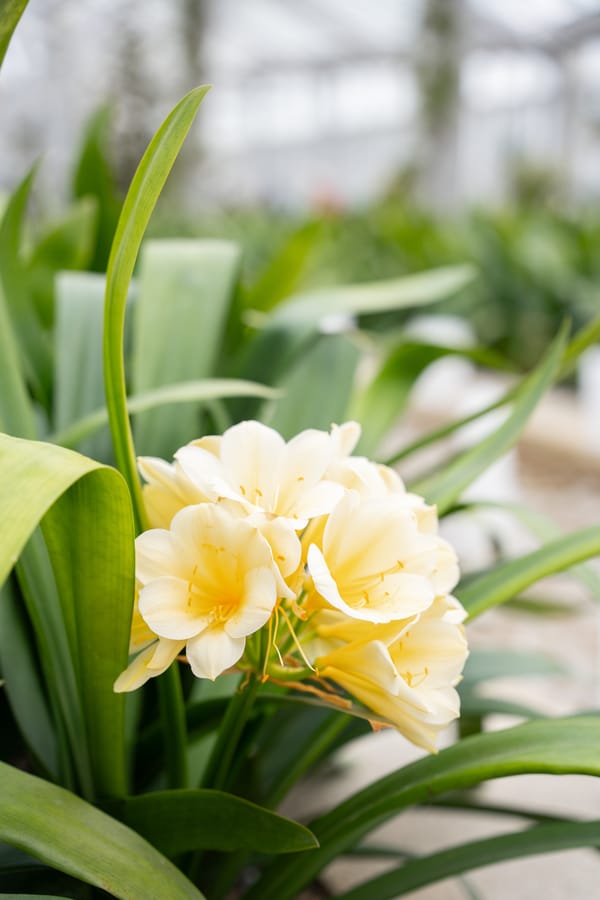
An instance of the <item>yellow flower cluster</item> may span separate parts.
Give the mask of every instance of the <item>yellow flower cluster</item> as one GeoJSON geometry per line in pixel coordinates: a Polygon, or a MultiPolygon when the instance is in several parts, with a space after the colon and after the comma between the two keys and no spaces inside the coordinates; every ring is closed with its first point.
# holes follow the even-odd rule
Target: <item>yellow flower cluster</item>
{"type": "Polygon", "coordinates": [[[229,428],[222,437],[208,436],[179,449],[172,464],[152,457],[139,460],[147,512],[153,528],[136,539],[136,596],[129,652],[137,654],[115,685],[117,691],[134,690],[184,654],[196,676],[213,679],[231,668],[258,671],[263,677],[311,691],[342,705],[341,690],[364,706],[375,721],[392,724],[415,744],[434,751],[437,733],[460,713],[456,689],[468,651],[462,627],[465,612],[451,593],[459,577],[454,549],[438,535],[436,510],[407,490],[393,470],[352,454],[361,431],[353,421],[326,432],[307,429],[287,443],[274,429],[250,420],[229,428]]]}

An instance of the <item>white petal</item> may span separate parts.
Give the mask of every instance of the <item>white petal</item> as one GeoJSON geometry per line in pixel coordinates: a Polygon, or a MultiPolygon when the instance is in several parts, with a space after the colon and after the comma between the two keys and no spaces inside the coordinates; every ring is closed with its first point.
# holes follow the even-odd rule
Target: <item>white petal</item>
{"type": "Polygon", "coordinates": [[[228,429],[224,434],[221,443],[221,458],[224,473],[230,488],[246,501],[273,513],[278,490],[277,480],[285,445],[283,438],[274,430],[256,421],[245,421],[228,429]]]}
{"type": "Polygon", "coordinates": [[[350,455],[355,448],[360,438],[361,432],[361,427],[359,423],[355,421],[348,421],[338,426],[332,425],[331,436],[334,445],[336,457],[345,457],[350,455]]]}
{"type": "Polygon", "coordinates": [[[301,555],[301,543],[294,529],[278,518],[269,520],[265,517],[255,518],[251,516],[249,521],[256,525],[271,547],[273,558],[283,577],[289,576],[296,571],[300,563],[301,555]]]}
{"type": "Polygon", "coordinates": [[[185,640],[197,634],[206,627],[206,616],[200,616],[195,612],[193,604],[189,605],[189,584],[180,578],[162,577],[152,581],[139,592],[139,609],[142,616],[152,630],[160,636],[178,640],[185,640]]]}
{"type": "Polygon", "coordinates": [[[186,477],[190,479],[200,492],[213,502],[222,497],[239,501],[239,489],[234,490],[225,475],[223,467],[219,459],[210,452],[198,446],[187,445],[176,452],[175,457],[186,477]]]}
{"type": "Polygon", "coordinates": [[[155,677],[165,671],[173,661],[183,647],[185,643],[169,641],[165,639],[159,639],[143,652],[139,653],[126,669],[116,680],[113,688],[115,692],[123,692],[135,690],[148,681],[150,677],[155,677]]]}
{"type": "Polygon", "coordinates": [[[298,508],[305,494],[313,489],[322,478],[333,457],[334,446],[329,435],[325,432],[314,429],[309,429],[302,432],[288,442],[282,455],[280,469],[276,474],[279,482],[279,489],[276,512],[281,515],[289,517],[296,516],[305,517],[298,508]]]}
{"type": "Polygon", "coordinates": [[[270,618],[277,599],[276,581],[274,573],[270,568],[256,568],[247,572],[244,581],[244,598],[235,614],[230,617],[224,625],[225,629],[230,636],[235,638],[244,637],[253,633],[263,626],[270,618]]]}
{"type": "Polygon", "coordinates": [[[299,497],[294,510],[296,516],[301,520],[306,522],[312,518],[330,513],[344,495],[344,490],[342,486],[331,481],[327,480],[323,480],[306,492],[303,496],[299,497]]]}
{"type": "Polygon", "coordinates": [[[136,577],[141,585],[145,585],[152,580],[164,576],[186,577],[185,566],[181,554],[181,549],[169,531],[162,529],[153,529],[140,534],[135,542],[136,556],[136,577]]]}
{"type": "Polygon", "coordinates": [[[208,678],[214,681],[220,674],[235,664],[241,657],[244,651],[245,643],[245,637],[237,638],[232,637],[221,627],[211,627],[187,642],[187,657],[194,675],[201,678],[208,678]]]}

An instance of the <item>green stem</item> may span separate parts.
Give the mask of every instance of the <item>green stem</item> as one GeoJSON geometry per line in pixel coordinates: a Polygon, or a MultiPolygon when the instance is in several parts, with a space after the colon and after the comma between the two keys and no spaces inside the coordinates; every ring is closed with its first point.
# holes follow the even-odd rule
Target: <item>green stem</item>
{"type": "Polygon", "coordinates": [[[159,704],[163,733],[168,787],[173,789],[188,787],[187,740],[186,714],[179,670],[175,666],[171,666],[158,680],[159,704]]]}
{"type": "Polygon", "coordinates": [[[222,790],[226,784],[231,764],[238,746],[239,741],[250,714],[259,684],[257,676],[252,673],[244,685],[231,698],[205,771],[202,783],[202,787],[222,790]]]}

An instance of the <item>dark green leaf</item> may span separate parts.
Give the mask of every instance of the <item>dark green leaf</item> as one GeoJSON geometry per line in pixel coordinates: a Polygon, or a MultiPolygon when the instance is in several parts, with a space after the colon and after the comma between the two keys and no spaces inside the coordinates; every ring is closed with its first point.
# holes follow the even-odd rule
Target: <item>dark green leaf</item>
{"type": "Polygon", "coordinates": [[[202,895],[174,866],[136,833],[71,793],[31,775],[0,763],[0,803],[3,812],[0,818],[0,840],[25,851],[53,867],[109,892],[122,900],[201,900],[202,895]]]}
{"type": "Polygon", "coordinates": [[[206,849],[227,851],[250,850],[268,854],[286,853],[315,848],[318,844],[311,833],[303,826],[268,810],[233,795],[219,791],[198,789],[164,791],[128,798],[119,809],[119,817],[168,857],[188,851],[206,849]]]}

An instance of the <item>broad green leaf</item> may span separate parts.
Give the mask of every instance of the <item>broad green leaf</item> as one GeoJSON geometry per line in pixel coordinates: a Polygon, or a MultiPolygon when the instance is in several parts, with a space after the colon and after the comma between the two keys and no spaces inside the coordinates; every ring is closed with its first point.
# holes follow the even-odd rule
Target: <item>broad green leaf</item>
{"type": "Polygon", "coordinates": [[[35,635],[43,644],[47,677],[56,683],[73,753],[89,754],[91,772],[85,773],[85,754],[80,769],[85,794],[120,794],[126,791],[123,730],[123,697],[111,691],[113,682],[126,663],[133,592],[133,529],[129,499],[125,484],[115,471],[60,447],[0,435],[0,505],[4,515],[0,524],[0,584],[5,579],[34,528],[43,518],[54,573],[60,590],[61,608],[38,603],[33,610],[35,635]],[[71,685],[70,665],[74,670],[78,687],[71,685]]]}
{"type": "Polygon", "coordinates": [[[504,602],[516,596],[527,587],[548,575],[561,571],[600,554],[600,526],[594,526],[561,536],[559,539],[547,543],[529,554],[500,564],[490,571],[470,581],[464,589],[458,591],[458,596],[472,618],[489,608],[504,602]]]}
{"type": "Polygon", "coordinates": [[[5,209],[0,226],[0,278],[9,315],[17,338],[25,376],[36,398],[45,409],[49,410],[51,372],[51,348],[49,334],[43,329],[37,314],[29,288],[27,271],[22,257],[24,215],[35,173],[34,167],[13,193],[5,209]]]}
{"type": "Polygon", "coordinates": [[[296,364],[278,384],[285,391],[285,402],[278,404],[273,415],[268,422],[288,440],[303,429],[312,428],[329,429],[332,423],[339,423],[345,420],[354,382],[354,377],[360,354],[356,345],[344,335],[322,335],[301,355],[296,364]]]}
{"type": "MultiPolygon", "coordinates": [[[[89,414],[96,412],[104,403],[104,388],[102,374],[102,329],[105,283],[104,277],[96,274],[67,272],[60,275],[56,283],[56,305],[54,383],[54,427],[59,433],[89,414]]],[[[96,434],[69,444],[88,456],[105,460],[110,456],[110,436],[96,434]]]]}
{"type": "Polygon", "coordinates": [[[466,739],[434,756],[423,758],[371,784],[308,826],[320,842],[320,849],[300,857],[277,861],[268,868],[265,874],[247,894],[247,900],[291,900],[333,859],[358,842],[366,834],[408,806],[424,802],[448,791],[466,789],[489,779],[528,773],[583,774],[600,775],[600,763],[597,748],[600,737],[600,716],[590,716],[529,722],[504,731],[478,735],[466,739]]]}
{"type": "MultiPolygon", "coordinates": [[[[218,363],[227,314],[240,262],[240,248],[232,242],[201,240],[158,240],[145,242],[140,254],[139,287],[133,318],[132,377],[133,391],[138,394],[180,382],[199,380],[214,375],[218,363]]],[[[136,417],[134,427],[136,447],[139,454],[170,458],[178,448],[201,434],[199,404],[192,402],[174,409],[163,405],[136,417]]]]}
{"type": "Polygon", "coordinates": [[[104,326],[104,368],[106,401],[117,467],[124,475],[131,493],[137,529],[144,523],[143,503],[130,424],[128,419],[123,347],[125,311],[128,289],[141,242],[148,222],[161,191],[208,87],[204,86],[192,90],[178,103],[167,117],[152,140],[141,161],[133,179],[122,210],[108,263],[104,326]]]}
{"type": "Polygon", "coordinates": [[[462,289],[474,280],[476,273],[471,265],[456,265],[398,278],[369,283],[335,286],[315,290],[292,297],[277,307],[273,317],[279,322],[288,324],[317,323],[326,316],[335,314],[350,315],[364,315],[422,306],[437,302],[462,289]]]}
{"type": "Polygon", "coordinates": [[[96,241],[90,267],[94,271],[105,273],[112,242],[121,210],[121,201],[108,157],[109,129],[111,118],[111,108],[104,106],[94,113],[86,125],[81,148],[73,176],[73,194],[75,198],[93,197],[96,203],[98,214],[96,241]]]}
{"type": "Polygon", "coordinates": [[[28,0],[0,0],[0,65],[2,64],[12,35],[27,5],[28,0]]]}
{"type": "Polygon", "coordinates": [[[119,818],[145,838],[164,854],[171,857],[184,852],[200,849],[207,849],[227,851],[250,850],[268,854],[290,853],[315,848],[318,844],[307,828],[293,821],[233,795],[218,790],[184,790],[161,791],[128,798],[117,807],[119,818]]]}
{"type": "Polygon", "coordinates": [[[502,425],[489,436],[459,456],[434,474],[419,481],[410,487],[427,498],[428,502],[437,504],[439,513],[443,514],[457,500],[464,489],[493,462],[505,453],[514,444],[531,413],[544,393],[552,383],[559,368],[566,340],[566,328],[563,328],[539,365],[524,381],[519,388],[511,413],[502,425]]]}
{"type": "Polygon", "coordinates": [[[132,830],[69,792],[29,774],[0,763],[0,803],[3,813],[0,819],[0,840],[25,851],[53,867],[106,891],[121,900],[201,900],[202,894],[163,856],[132,830]]]}
{"type": "MultiPolygon", "coordinates": [[[[281,397],[281,391],[263,385],[238,379],[207,379],[205,380],[174,384],[128,397],[126,406],[130,415],[166,405],[176,405],[193,401],[207,401],[231,397],[257,397],[265,399],[275,399],[281,397]]],[[[108,425],[108,413],[105,407],[97,410],[50,437],[53,442],[66,447],[74,447],[84,440],[108,425]]]]}
{"type": "Polygon", "coordinates": [[[516,833],[502,835],[453,847],[421,858],[405,862],[402,866],[368,881],[339,896],[339,900],[393,900],[421,887],[461,873],[499,862],[545,853],[554,853],[572,848],[596,846],[600,841],[600,820],[588,822],[569,822],[538,825],[516,833]]]}
{"type": "Polygon", "coordinates": [[[45,687],[42,683],[39,670],[15,587],[9,579],[0,589],[0,662],[5,692],[14,718],[22,736],[39,764],[55,780],[59,775],[58,747],[54,727],[49,714],[45,693],[45,687]]]}

